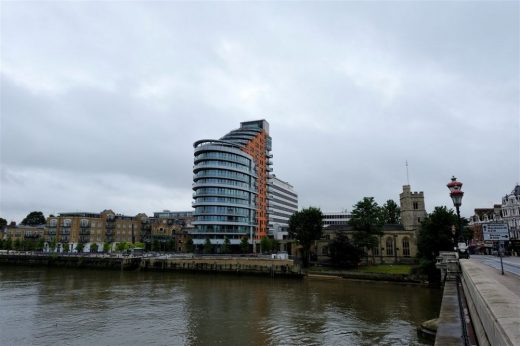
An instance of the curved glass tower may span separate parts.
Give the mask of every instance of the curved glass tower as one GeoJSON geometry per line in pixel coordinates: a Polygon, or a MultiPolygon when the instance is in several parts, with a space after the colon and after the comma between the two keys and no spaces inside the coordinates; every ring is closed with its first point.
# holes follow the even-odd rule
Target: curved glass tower
{"type": "Polygon", "coordinates": [[[195,245],[203,245],[208,238],[215,245],[222,245],[226,236],[232,245],[238,245],[243,237],[247,237],[250,241],[267,235],[267,183],[270,145],[271,141],[268,135],[268,123],[264,120],[242,123],[240,128],[232,131],[219,140],[200,140],[194,143],[194,174],[193,193],[194,221],[195,230],[192,235],[195,245]]]}

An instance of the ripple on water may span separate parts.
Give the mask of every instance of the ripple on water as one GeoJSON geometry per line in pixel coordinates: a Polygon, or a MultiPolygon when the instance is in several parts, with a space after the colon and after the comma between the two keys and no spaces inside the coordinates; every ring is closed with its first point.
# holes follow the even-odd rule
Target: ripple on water
{"type": "Polygon", "coordinates": [[[438,312],[427,304],[441,300],[432,299],[430,292],[424,289],[394,289],[383,286],[358,285],[342,282],[317,284],[307,281],[265,279],[242,277],[183,275],[156,273],[128,273],[87,271],[32,269],[20,273],[10,269],[1,268],[0,299],[2,310],[0,317],[1,345],[210,345],[214,344],[237,345],[422,345],[417,339],[414,325],[431,318],[438,312]]]}

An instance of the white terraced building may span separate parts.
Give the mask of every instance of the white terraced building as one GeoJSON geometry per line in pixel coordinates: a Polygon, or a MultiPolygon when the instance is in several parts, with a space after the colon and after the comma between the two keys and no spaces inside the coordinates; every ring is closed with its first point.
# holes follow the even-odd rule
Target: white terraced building
{"type": "Polygon", "coordinates": [[[511,239],[520,239],[520,185],[516,185],[510,194],[507,195],[502,198],[502,205],[501,209],[503,222],[507,223],[511,239]]]}
{"type": "Polygon", "coordinates": [[[278,179],[275,175],[271,175],[268,180],[268,199],[269,203],[268,207],[269,221],[268,225],[269,229],[269,235],[273,237],[277,240],[287,239],[288,233],[288,223],[291,216],[294,212],[298,211],[298,196],[291,184],[282,180],[278,179]]]}

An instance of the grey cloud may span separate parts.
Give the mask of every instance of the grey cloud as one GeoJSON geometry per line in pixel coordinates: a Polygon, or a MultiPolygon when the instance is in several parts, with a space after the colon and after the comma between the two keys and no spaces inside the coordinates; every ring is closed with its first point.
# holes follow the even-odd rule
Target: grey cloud
{"type": "Polygon", "coordinates": [[[2,171],[1,214],[19,219],[34,208],[56,213],[71,208],[95,210],[109,208],[131,213],[190,208],[194,140],[220,137],[246,120],[265,118],[271,123],[275,174],[296,186],[302,206],[314,205],[327,210],[348,209],[364,196],[374,196],[380,204],[390,198],[396,200],[406,179],[405,160],[409,160],[412,189],[425,191],[428,209],[438,205],[451,205],[445,185],[453,173],[465,183],[464,215],[469,216],[474,208],[497,202],[519,180],[519,4],[514,2],[370,3],[343,2],[321,3],[133,3],[2,3],[1,156],[2,171]]]}

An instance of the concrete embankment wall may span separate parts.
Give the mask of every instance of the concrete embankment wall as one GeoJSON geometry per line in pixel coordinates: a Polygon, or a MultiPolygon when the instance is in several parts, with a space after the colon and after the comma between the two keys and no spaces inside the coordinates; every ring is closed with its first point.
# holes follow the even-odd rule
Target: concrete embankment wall
{"type": "Polygon", "coordinates": [[[312,279],[335,278],[349,279],[353,280],[374,281],[393,282],[398,283],[420,285],[425,285],[424,280],[417,276],[412,275],[400,274],[371,273],[367,272],[343,271],[336,271],[332,270],[322,271],[313,271],[311,270],[307,272],[307,277],[312,279]]]}
{"type": "Polygon", "coordinates": [[[52,254],[48,255],[0,254],[0,264],[13,265],[45,266],[54,267],[87,268],[121,270],[177,271],[204,272],[269,275],[274,276],[302,276],[301,268],[291,260],[233,257],[213,257],[177,258],[135,257],[113,257],[91,256],[72,256],[52,254]]]}
{"type": "Polygon", "coordinates": [[[294,264],[293,260],[280,260],[252,258],[216,258],[207,257],[203,258],[170,258],[166,259],[156,258],[143,258],[140,266],[141,270],[178,271],[195,271],[214,272],[254,274],[266,275],[301,276],[302,274],[300,266],[294,264]]]}
{"type": "Polygon", "coordinates": [[[481,265],[468,260],[461,260],[460,262],[462,271],[461,278],[464,291],[468,302],[468,306],[479,344],[480,345],[520,345],[520,301],[517,295],[499,282],[498,283],[495,272],[491,273],[492,268],[486,268],[481,265]]]}
{"type": "Polygon", "coordinates": [[[6,255],[2,254],[0,257],[0,264],[15,265],[43,266],[54,267],[87,268],[119,270],[134,270],[140,267],[140,258],[107,257],[83,256],[52,255],[37,255],[31,254],[25,255],[21,254],[11,255],[6,255]]]}

